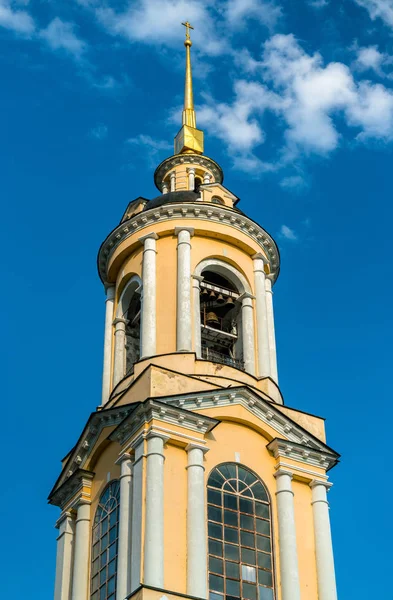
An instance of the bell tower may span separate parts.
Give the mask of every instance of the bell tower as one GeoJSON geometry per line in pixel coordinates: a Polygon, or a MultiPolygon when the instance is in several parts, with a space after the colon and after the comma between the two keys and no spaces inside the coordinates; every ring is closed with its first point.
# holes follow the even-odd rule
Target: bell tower
{"type": "Polygon", "coordinates": [[[186,598],[218,600],[337,600],[327,497],[329,472],[340,456],[326,444],[324,420],[284,403],[278,380],[272,289],[279,273],[280,261],[277,245],[269,233],[238,208],[238,197],[223,185],[223,169],[204,153],[204,134],[197,127],[192,88],[190,23],[186,22],[186,67],[184,108],[181,128],[175,139],[174,153],[158,166],[153,177],[159,193],[154,199],[139,197],[129,203],[119,224],[102,243],[98,256],[98,271],[106,292],[103,382],[100,406],[91,414],[76,443],[63,460],[61,471],[48,500],[59,508],[55,600],[178,600],[186,598]]]}

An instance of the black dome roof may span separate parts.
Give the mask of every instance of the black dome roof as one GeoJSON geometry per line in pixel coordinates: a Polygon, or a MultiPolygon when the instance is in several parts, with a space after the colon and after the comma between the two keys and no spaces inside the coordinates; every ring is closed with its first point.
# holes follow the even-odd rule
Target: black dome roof
{"type": "Polygon", "coordinates": [[[166,193],[156,197],[149,201],[146,205],[144,209],[145,210],[153,209],[168,203],[172,203],[195,202],[200,201],[200,194],[193,191],[184,190],[182,191],[178,191],[166,193]]]}

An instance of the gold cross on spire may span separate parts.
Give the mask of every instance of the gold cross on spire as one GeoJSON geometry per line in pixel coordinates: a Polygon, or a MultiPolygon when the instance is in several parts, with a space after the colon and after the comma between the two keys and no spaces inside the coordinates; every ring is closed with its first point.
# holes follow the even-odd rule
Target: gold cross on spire
{"type": "Polygon", "coordinates": [[[190,39],[190,35],[189,30],[192,29],[193,31],[194,27],[187,21],[181,24],[186,27],[186,39],[188,40],[190,39]]]}

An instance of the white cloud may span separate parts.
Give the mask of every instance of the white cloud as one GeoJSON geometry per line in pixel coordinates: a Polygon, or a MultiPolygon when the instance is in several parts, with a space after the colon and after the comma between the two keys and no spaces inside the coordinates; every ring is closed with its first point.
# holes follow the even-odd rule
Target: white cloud
{"type": "Polygon", "coordinates": [[[280,186],[284,189],[296,191],[298,191],[307,187],[307,183],[301,175],[291,175],[293,176],[288,176],[283,178],[280,182],[280,186]]]}
{"type": "Polygon", "coordinates": [[[359,70],[363,71],[370,70],[374,70],[377,74],[381,74],[381,67],[386,59],[386,55],[385,55],[378,50],[377,46],[370,46],[366,47],[360,47],[357,51],[356,66],[359,70]]]}
{"type": "Polygon", "coordinates": [[[282,14],[282,8],[273,2],[267,2],[263,0],[228,0],[225,11],[225,16],[229,25],[235,29],[243,27],[248,19],[254,19],[272,29],[277,23],[282,14]]]}
{"type": "Polygon", "coordinates": [[[354,0],[358,5],[364,7],[368,11],[370,16],[372,20],[379,18],[383,20],[387,26],[393,27],[393,0],[354,0]]]}
{"type": "Polygon", "coordinates": [[[168,141],[164,140],[155,139],[148,135],[140,134],[132,138],[127,139],[126,143],[131,146],[143,148],[143,157],[147,159],[151,166],[157,166],[157,161],[162,155],[171,151],[173,152],[173,144],[170,144],[168,141]]]}
{"type": "Polygon", "coordinates": [[[35,30],[35,22],[29,13],[24,10],[18,10],[15,6],[16,3],[9,0],[0,0],[0,26],[20,34],[29,35],[33,34],[35,30]]]}
{"type": "Polygon", "coordinates": [[[108,134],[108,128],[106,125],[102,124],[98,124],[98,125],[91,129],[89,135],[93,138],[98,140],[102,140],[106,138],[108,134]]]}
{"type": "Polygon", "coordinates": [[[323,8],[329,4],[329,0],[309,0],[308,3],[312,8],[319,9],[323,8]]]}
{"type": "Polygon", "coordinates": [[[80,58],[82,55],[86,48],[86,43],[77,36],[75,32],[75,25],[72,23],[63,21],[56,16],[49,24],[46,29],[41,30],[40,37],[44,39],[51,48],[55,50],[63,50],[71,54],[76,58],[80,58]]]}
{"type": "Polygon", "coordinates": [[[279,237],[283,238],[287,240],[294,241],[298,240],[298,237],[294,230],[287,226],[288,225],[283,224],[280,229],[279,236],[279,237]]]}

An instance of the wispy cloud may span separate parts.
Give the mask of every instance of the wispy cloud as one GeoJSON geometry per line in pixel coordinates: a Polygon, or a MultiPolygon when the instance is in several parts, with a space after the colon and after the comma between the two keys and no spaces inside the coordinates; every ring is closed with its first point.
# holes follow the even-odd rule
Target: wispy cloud
{"type": "Polygon", "coordinates": [[[291,241],[296,241],[298,240],[298,236],[293,229],[284,224],[283,224],[280,229],[279,233],[279,237],[291,241]]]}
{"type": "Polygon", "coordinates": [[[18,9],[17,7],[18,3],[11,0],[0,0],[0,26],[13,31],[16,33],[28,36],[32,35],[34,33],[36,26],[33,18],[27,11],[18,9]]]}
{"type": "Polygon", "coordinates": [[[101,140],[105,139],[108,135],[108,128],[106,125],[102,124],[98,124],[90,130],[89,134],[91,138],[98,139],[96,140],[101,140]]]}
{"type": "Polygon", "coordinates": [[[76,32],[76,27],[74,23],[62,21],[58,16],[51,21],[47,27],[40,32],[40,37],[45,40],[52,50],[62,50],[70,54],[79,59],[86,50],[87,44],[79,38],[76,32]]]}
{"type": "Polygon", "coordinates": [[[280,182],[280,186],[284,189],[297,192],[305,189],[308,185],[304,178],[300,175],[292,175],[283,178],[280,182]]]}
{"type": "Polygon", "coordinates": [[[173,151],[173,145],[165,140],[155,139],[148,135],[140,134],[132,138],[126,139],[126,145],[143,148],[143,155],[148,161],[150,165],[156,166],[158,158],[169,151],[173,151]]]}
{"type": "Polygon", "coordinates": [[[371,18],[373,20],[380,18],[384,23],[390,27],[393,27],[393,4],[392,0],[354,0],[358,5],[364,8],[368,11],[371,18]]]}

